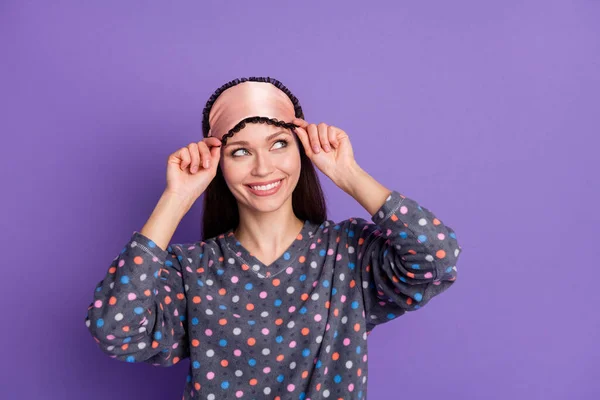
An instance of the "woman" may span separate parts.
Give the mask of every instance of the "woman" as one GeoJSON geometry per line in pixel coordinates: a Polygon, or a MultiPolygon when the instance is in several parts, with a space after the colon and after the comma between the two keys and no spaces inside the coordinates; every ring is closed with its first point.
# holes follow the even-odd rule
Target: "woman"
{"type": "Polygon", "coordinates": [[[136,231],[110,266],[107,274],[96,289],[85,323],[103,351],[120,360],[170,366],[188,357],[191,365],[182,399],[321,399],[364,399],[367,387],[367,336],[374,327],[419,308],[452,285],[456,278],[456,263],[460,249],[453,230],[413,200],[381,185],[357,165],[347,133],[335,126],[307,124],[298,101],[282,83],[269,77],[239,78],[220,87],[207,102],[203,118],[204,140],[180,149],[168,157],[166,188],[151,216],[140,231],[136,231]],[[337,223],[326,219],[325,203],[313,164],[368,211],[374,223],[356,217],[337,223]],[[199,196],[205,192],[203,241],[186,244],[169,244],[177,225],[199,196]]]}

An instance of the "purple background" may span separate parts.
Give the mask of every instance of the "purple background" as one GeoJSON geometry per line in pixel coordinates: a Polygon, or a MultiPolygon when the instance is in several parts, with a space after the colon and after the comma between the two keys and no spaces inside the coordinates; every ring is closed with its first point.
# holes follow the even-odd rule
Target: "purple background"
{"type": "MultiPolygon", "coordinates": [[[[0,105],[3,266],[1,333],[3,371],[0,375],[2,399],[180,399],[189,362],[168,369],[118,362],[102,354],[87,331],[83,320],[95,287],[133,231],[142,227],[164,189],[166,160],[171,152],[201,138],[201,112],[211,92],[236,77],[271,76],[282,81],[301,101],[308,121],[339,126],[350,135],[359,164],[382,183],[419,201],[455,230],[462,248],[456,285],[422,309],[377,328],[371,336],[368,399],[600,399],[598,266],[600,89],[600,1],[474,1],[346,2],[224,2],[71,1],[34,2],[0,1],[0,105]]],[[[352,216],[369,217],[359,204],[322,176],[332,219],[339,221],[352,216]]],[[[199,241],[201,205],[198,201],[175,233],[174,242],[199,241]]]]}

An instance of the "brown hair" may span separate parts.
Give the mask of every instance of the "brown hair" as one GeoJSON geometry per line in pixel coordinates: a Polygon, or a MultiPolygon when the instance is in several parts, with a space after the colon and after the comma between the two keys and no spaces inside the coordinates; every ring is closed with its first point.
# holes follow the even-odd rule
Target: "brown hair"
{"type": "MultiPolygon", "coordinates": [[[[219,166],[215,177],[204,192],[204,202],[202,232],[202,236],[204,240],[215,237],[237,227],[239,223],[239,213],[237,201],[229,189],[219,166]]],[[[318,176],[312,162],[307,156],[301,143],[296,136],[300,155],[301,169],[298,183],[292,194],[292,205],[294,214],[301,220],[307,220],[321,225],[327,218],[326,204],[318,176]]],[[[288,96],[294,105],[295,117],[304,119],[304,115],[298,99],[278,80],[268,77],[251,77],[235,79],[223,85],[213,93],[207,102],[203,112],[202,131],[205,138],[210,130],[209,119],[209,113],[215,101],[222,92],[231,87],[246,81],[265,82],[273,84],[288,96]]],[[[224,142],[235,133],[244,128],[247,123],[265,123],[290,129],[295,133],[295,125],[272,118],[258,117],[250,117],[241,121],[223,137],[224,142]]]]}

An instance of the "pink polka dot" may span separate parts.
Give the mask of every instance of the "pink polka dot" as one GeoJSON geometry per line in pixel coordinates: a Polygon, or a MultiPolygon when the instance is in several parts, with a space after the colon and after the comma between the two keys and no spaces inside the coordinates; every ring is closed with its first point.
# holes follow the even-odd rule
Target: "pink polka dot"
{"type": "Polygon", "coordinates": [[[270,367],[265,367],[263,370],[264,373],[269,373],[271,371],[270,367]]]}
{"type": "Polygon", "coordinates": [[[111,340],[115,339],[115,336],[111,334],[112,335],[108,335],[105,337],[109,340],[111,340]]]}
{"type": "Polygon", "coordinates": [[[242,354],[240,349],[235,349],[233,353],[234,355],[239,357],[242,354]]]}
{"type": "Polygon", "coordinates": [[[231,279],[232,283],[237,283],[239,280],[240,279],[236,276],[233,276],[231,279]]]}
{"type": "Polygon", "coordinates": [[[400,209],[399,208],[401,214],[405,214],[409,211],[408,210],[406,206],[401,206],[400,209]]]}
{"type": "Polygon", "coordinates": [[[322,316],[320,314],[316,314],[314,317],[315,321],[319,322],[320,320],[321,322],[322,316]]]}
{"type": "Polygon", "coordinates": [[[296,308],[294,307],[296,306],[292,306],[287,310],[291,313],[294,312],[296,308]]]}
{"type": "Polygon", "coordinates": [[[444,233],[438,233],[437,237],[438,237],[439,240],[444,240],[445,238],[445,237],[444,233]]]}
{"type": "Polygon", "coordinates": [[[334,250],[330,248],[331,249],[328,249],[327,253],[328,255],[332,255],[334,252],[334,250]]]}
{"type": "Polygon", "coordinates": [[[209,259],[208,265],[210,268],[213,264],[215,262],[211,259],[210,261],[209,259]]]}
{"type": "Polygon", "coordinates": [[[348,385],[348,389],[351,393],[354,389],[354,386],[352,383],[348,385]]]}
{"type": "Polygon", "coordinates": [[[290,392],[292,392],[295,388],[296,387],[292,384],[290,384],[287,386],[287,390],[290,392]]]}
{"type": "Polygon", "coordinates": [[[294,270],[292,267],[288,267],[286,270],[287,275],[288,274],[292,274],[294,270]]]}
{"type": "Polygon", "coordinates": [[[208,336],[212,336],[213,333],[211,329],[206,329],[205,331],[205,335],[208,336]]]}
{"type": "Polygon", "coordinates": [[[178,348],[179,344],[180,343],[174,343],[172,346],[173,350],[174,349],[178,348]]]}
{"type": "Polygon", "coordinates": [[[213,297],[210,295],[206,295],[207,300],[213,300],[213,297]]]}
{"type": "Polygon", "coordinates": [[[186,271],[187,271],[191,273],[193,272],[191,268],[188,266],[186,267],[186,271]]]}
{"type": "Polygon", "coordinates": [[[316,248],[316,244],[314,243],[310,245],[310,249],[315,249],[316,248]]]}
{"type": "Polygon", "coordinates": [[[206,376],[207,376],[207,378],[212,380],[213,379],[215,375],[214,372],[208,372],[206,376]]]}
{"type": "Polygon", "coordinates": [[[269,329],[267,328],[263,328],[261,332],[262,332],[263,335],[268,335],[269,333],[269,329]]]}
{"type": "Polygon", "coordinates": [[[128,300],[130,300],[131,301],[136,299],[137,297],[135,293],[129,293],[128,296],[128,300]]]}
{"type": "Polygon", "coordinates": [[[154,256],[152,259],[153,262],[158,262],[158,258],[154,256]]]}
{"type": "Polygon", "coordinates": [[[241,398],[243,395],[243,391],[237,391],[236,393],[236,397],[239,398],[241,398]]]}
{"type": "Polygon", "coordinates": [[[119,267],[122,267],[125,263],[126,262],[122,259],[121,259],[118,264],[119,267]]]}
{"type": "Polygon", "coordinates": [[[336,257],[336,261],[340,261],[342,259],[342,255],[340,254],[339,253],[336,257]]]}
{"type": "Polygon", "coordinates": [[[266,298],[268,294],[266,293],[268,292],[264,291],[259,294],[260,298],[264,299],[265,298],[266,298]]]}
{"type": "Polygon", "coordinates": [[[102,303],[103,304],[101,300],[96,300],[94,304],[96,308],[98,308],[102,307],[102,303]]]}
{"type": "Polygon", "coordinates": [[[363,357],[363,362],[366,362],[367,361],[367,357],[366,353],[363,357]]]}
{"type": "Polygon", "coordinates": [[[341,301],[344,302],[346,301],[346,296],[344,295],[341,296],[341,301]]]}
{"type": "Polygon", "coordinates": [[[241,252],[240,252],[238,252],[236,253],[239,258],[242,254],[241,252]]]}
{"type": "Polygon", "coordinates": [[[289,344],[290,349],[291,348],[295,348],[296,347],[296,343],[295,341],[291,341],[289,344]]]}
{"type": "Polygon", "coordinates": [[[345,338],[343,342],[344,345],[347,346],[350,344],[350,340],[349,338],[345,338]]]}
{"type": "Polygon", "coordinates": [[[167,285],[164,285],[164,289],[168,292],[171,292],[171,288],[167,285]]]}

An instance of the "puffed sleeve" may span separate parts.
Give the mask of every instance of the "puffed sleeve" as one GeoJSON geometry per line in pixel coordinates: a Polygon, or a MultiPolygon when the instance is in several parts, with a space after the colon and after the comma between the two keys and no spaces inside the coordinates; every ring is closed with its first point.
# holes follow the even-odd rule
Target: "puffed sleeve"
{"type": "Polygon", "coordinates": [[[172,245],[163,250],[147,237],[135,231],[118,256],[112,261],[104,278],[95,289],[92,303],[89,305],[85,319],[86,326],[102,350],[113,358],[129,362],[144,362],[159,366],[171,366],[189,356],[188,338],[185,321],[187,302],[185,293],[181,266],[182,252],[181,245],[172,245]]]}
{"type": "Polygon", "coordinates": [[[461,250],[454,231],[426,208],[421,206],[414,200],[393,190],[387,200],[372,217],[373,224],[361,218],[352,219],[348,231],[348,241],[353,246],[362,287],[367,331],[369,332],[376,326],[399,317],[407,311],[414,311],[424,306],[434,297],[445,291],[455,282],[457,275],[456,263],[461,250]]]}

